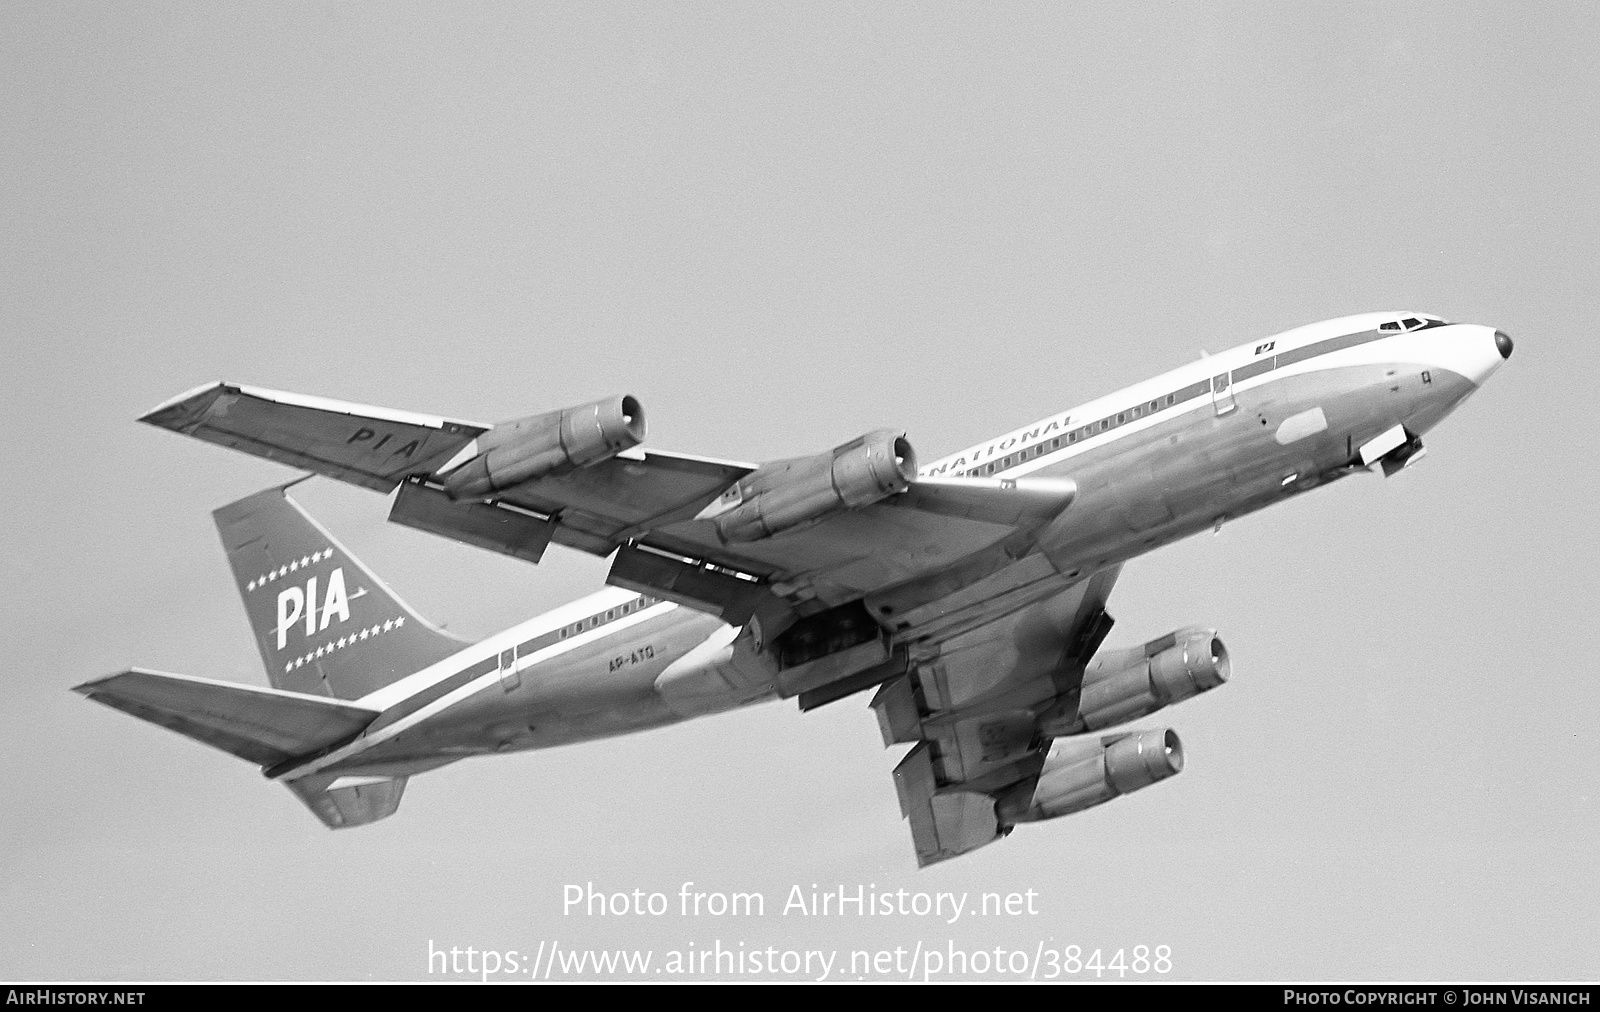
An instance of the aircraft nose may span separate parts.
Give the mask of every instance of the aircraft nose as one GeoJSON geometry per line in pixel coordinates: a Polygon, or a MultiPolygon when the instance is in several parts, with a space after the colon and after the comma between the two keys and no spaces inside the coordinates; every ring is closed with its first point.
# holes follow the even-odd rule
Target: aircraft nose
{"type": "Polygon", "coordinates": [[[1500,355],[1503,360],[1508,360],[1510,357],[1514,348],[1514,344],[1510,336],[1503,331],[1495,330],[1494,335],[1495,345],[1500,355]]]}

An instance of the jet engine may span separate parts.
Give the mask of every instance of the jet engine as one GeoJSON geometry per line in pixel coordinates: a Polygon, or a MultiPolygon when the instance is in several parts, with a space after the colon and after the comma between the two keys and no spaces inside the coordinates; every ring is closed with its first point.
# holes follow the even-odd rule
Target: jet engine
{"type": "Polygon", "coordinates": [[[718,534],[726,542],[749,542],[766,538],[837,511],[863,507],[905,490],[916,475],[915,453],[902,431],[881,428],[824,453],[766,464],[740,481],[701,516],[714,519],[718,534]]]}
{"type": "Polygon", "coordinates": [[[1054,742],[1030,798],[1018,798],[1027,805],[1019,811],[1005,811],[1021,805],[1002,806],[1001,821],[1006,824],[1055,818],[1090,808],[1177,774],[1183,767],[1183,750],[1177,734],[1169,729],[1153,729],[1106,736],[1098,739],[1067,739],[1054,742]]]}
{"type": "Polygon", "coordinates": [[[530,480],[595,464],[642,442],[645,432],[644,416],[639,401],[625,394],[580,406],[540,414],[497,425],[476,440],[476,456],[440,475],[445,491],[453,500],[483,498],[530,480]]]}
{"type": "Polygon", "coordinates": [[[1076,718],[1063,726],[1046,727],[1046,734],[1061,735],[1097,730],[1136,719],[1221,685],[1228,680],[1232,668],[1227,651],[1216,631],[1188,627],[1131,650],[1102,653],[1089,665],[1084,674],[1076,718]]]}

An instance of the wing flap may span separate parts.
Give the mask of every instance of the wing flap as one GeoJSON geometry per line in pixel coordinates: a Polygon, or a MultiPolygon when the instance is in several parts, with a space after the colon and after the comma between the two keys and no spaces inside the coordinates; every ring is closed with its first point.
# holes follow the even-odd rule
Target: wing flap
{"type": "Polygon", "coordinates": [[[1103,608],[1121,568],[1111,567],[1046,600],[990,621],[955,638],[916,649],[911,672],[884,683],[872,701],[886,745],[914,743],[893,773],[902,813],[909,823],[919,867],[958,856],[1001,838],[1014,822],[1016,797],[1030,797],[1052,740],[1040,732],[1042,721],[1059,710],[1076,711],[1084,667],[1097,649],[1111,623],[1103,608]]]}
{"type": "Polygon", "coordinates": [[[910,825],[919,867],[956,857],[992,842],[1002,835],[997,815],[995,798],[982,792],[957,789],[942,789],[937,782],[933,767],[930,742],[922,742],[910,751],[895,769],[894,776],[902,813],[910,825]]]}
{"type": "Polygon", "coordinates": [[[451,419],[259,388],[218,383],[203,386],[166,402],[141,417],[142,422],[382,492],[389,492],[408,475],[433,473],[491,426],[451,419]]]}
{"type": "Polygon", "coordinates": [[[539,562],[558,525],[554,521],[499,502],[458,502],[450,498],[440,486],[413,477],[402,485],[389,514],[390,521],[534,563],[539,562]]]}
{"type": "Polygon", "coordinates": [[[326,698],[134,668],[108,677],[76,686],[74,690],[93,700],[164,727],[262,766],[271,766],[318,751],[354,737],[378,716],[377,711],[326,698]]]}
{"type": "Polygon", "coordinates": [[[755,468],[751,465],[656,451],[638,451],[617,456],[579,469],[524,484],[506,493],[504,501],[549,515],[561,515],[563,525],[590,535],[608,538],[618,543],[635,535],[693,516],[732,484],[755,468]]]}

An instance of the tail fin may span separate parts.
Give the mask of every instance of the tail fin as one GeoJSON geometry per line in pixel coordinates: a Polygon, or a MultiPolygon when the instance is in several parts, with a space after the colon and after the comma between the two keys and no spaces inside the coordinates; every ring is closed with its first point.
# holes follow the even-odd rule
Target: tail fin
{"type": "Polygon", "coordinates": [[[424,621],[286,494],[286,485],[265,490],[215,510],[213,514],[272,685],[281,690],[355,700],[449,656],[468,644],[424,621]]]}

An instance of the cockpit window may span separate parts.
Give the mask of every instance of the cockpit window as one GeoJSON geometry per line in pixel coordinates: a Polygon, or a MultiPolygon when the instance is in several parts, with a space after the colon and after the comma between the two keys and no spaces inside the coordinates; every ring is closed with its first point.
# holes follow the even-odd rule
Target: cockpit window
{"type": "Polygon", "coordinates": [[[1425,318],[1412,316],[1396,321],[1385,322],[1380,325],[1379,330],[1387,332],[1405,332],[1447,325],[1444,321],[1434,318],[1425,318]]]}

